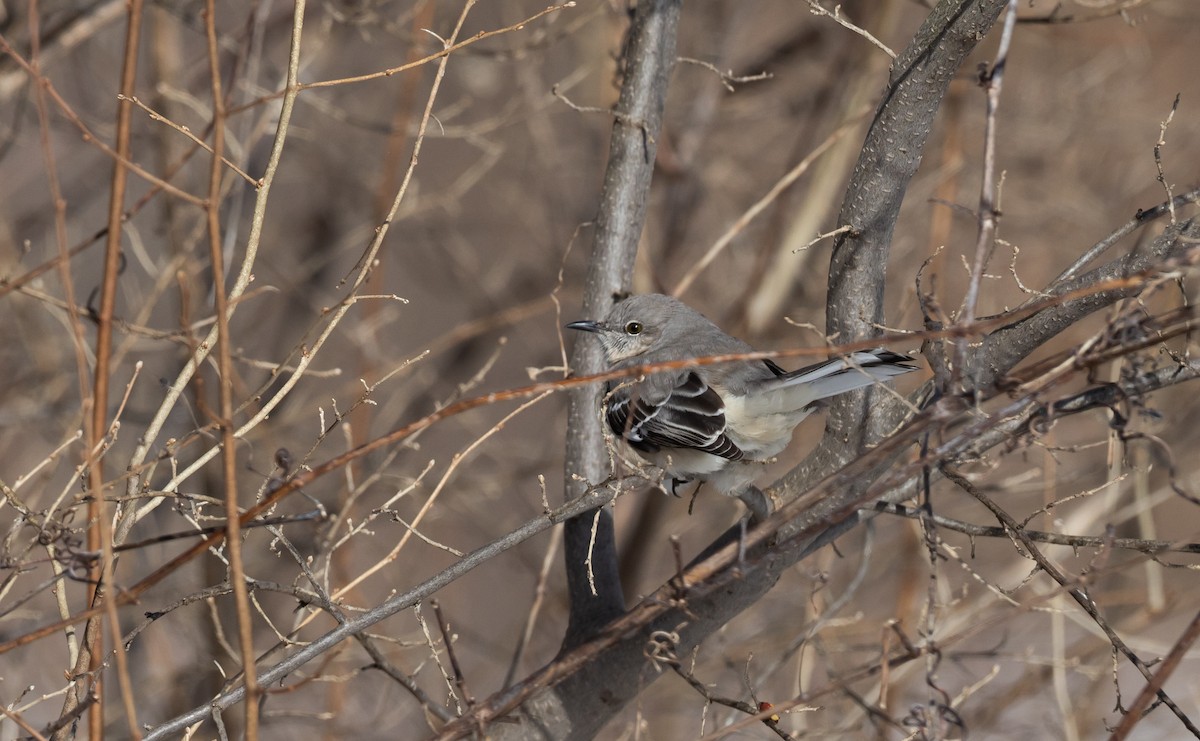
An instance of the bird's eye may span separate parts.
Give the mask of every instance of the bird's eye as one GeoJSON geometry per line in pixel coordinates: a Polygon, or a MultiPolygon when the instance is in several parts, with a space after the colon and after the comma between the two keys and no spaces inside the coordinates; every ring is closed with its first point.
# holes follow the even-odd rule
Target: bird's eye
{"type": "Polygon", "coordinates": [[[632,321],[626,324],[624,329],[628,335],[637,335],[643,332],[643,326],[640,322],[632,321]]]}

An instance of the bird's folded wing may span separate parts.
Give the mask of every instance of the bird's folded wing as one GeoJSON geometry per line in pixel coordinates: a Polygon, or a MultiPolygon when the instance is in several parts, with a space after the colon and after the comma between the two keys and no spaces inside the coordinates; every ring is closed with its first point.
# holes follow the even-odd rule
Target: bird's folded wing
{"type": "Polygon", "coordinates": [[[620,389],[613,394],[608,403],[606,416],[610,427],[637,449],[652,452],[665,448],[681,448],[694,449],[731,460],[741,460],[744,452],[726,436],[725,406],[720,396],[694,371],[665,386],[643,384],[632,389],[620,389]]]}

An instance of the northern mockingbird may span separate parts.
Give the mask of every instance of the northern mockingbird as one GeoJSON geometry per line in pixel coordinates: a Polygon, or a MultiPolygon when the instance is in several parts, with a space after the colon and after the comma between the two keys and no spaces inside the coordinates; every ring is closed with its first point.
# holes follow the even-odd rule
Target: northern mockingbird
{"type": "MultiPolygon", "coordinates": [[[[644,458],[664,470],[671,479],[672,494],[678,485],[693,480],[707,482],[724,494],[742,497],[758,472],[754,464],[762,464],[786,449],[795,427],[816,408],[818,401],[916,370],[910,357],[885,350],[872,350],[830,360],[789,372],[770,360],[737,361],[650,373],[638,379],[610,381],[604,411],[609,428],[644,458]]],[[[575,321],[565,327],[596,334],[612,370],[708,356],[754,352],[750,345],[723,332],[705,317],[674,298],[657,294],[634,295],[616,304],[603,320],[575,321]]]]}

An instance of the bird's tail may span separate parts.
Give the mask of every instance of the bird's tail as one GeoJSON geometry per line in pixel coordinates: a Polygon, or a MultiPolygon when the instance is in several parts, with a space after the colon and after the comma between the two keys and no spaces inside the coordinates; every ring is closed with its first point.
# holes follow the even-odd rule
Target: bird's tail
{"type": "Polygon", "coordinates": [[[806,408],[823,399],[865,387],[917,370],[911,357],[886,350],[871,350],[858,352],[812,365],[762,382],[750,395],[754,408],[749,412],[761,414],[784,411],[796,411],[806,408]]]}

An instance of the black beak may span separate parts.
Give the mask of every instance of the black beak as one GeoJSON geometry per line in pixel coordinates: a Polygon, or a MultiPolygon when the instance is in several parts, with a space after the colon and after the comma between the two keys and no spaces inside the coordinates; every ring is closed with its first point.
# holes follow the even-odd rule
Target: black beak
{"type": "Polygon", "coordinates": [[[598,322],[591,320],[585,320],[581,321],[576,321],[565,325],[566,328],[594,333],[597,333],[601,331],[601,327],[598,322]]]}

